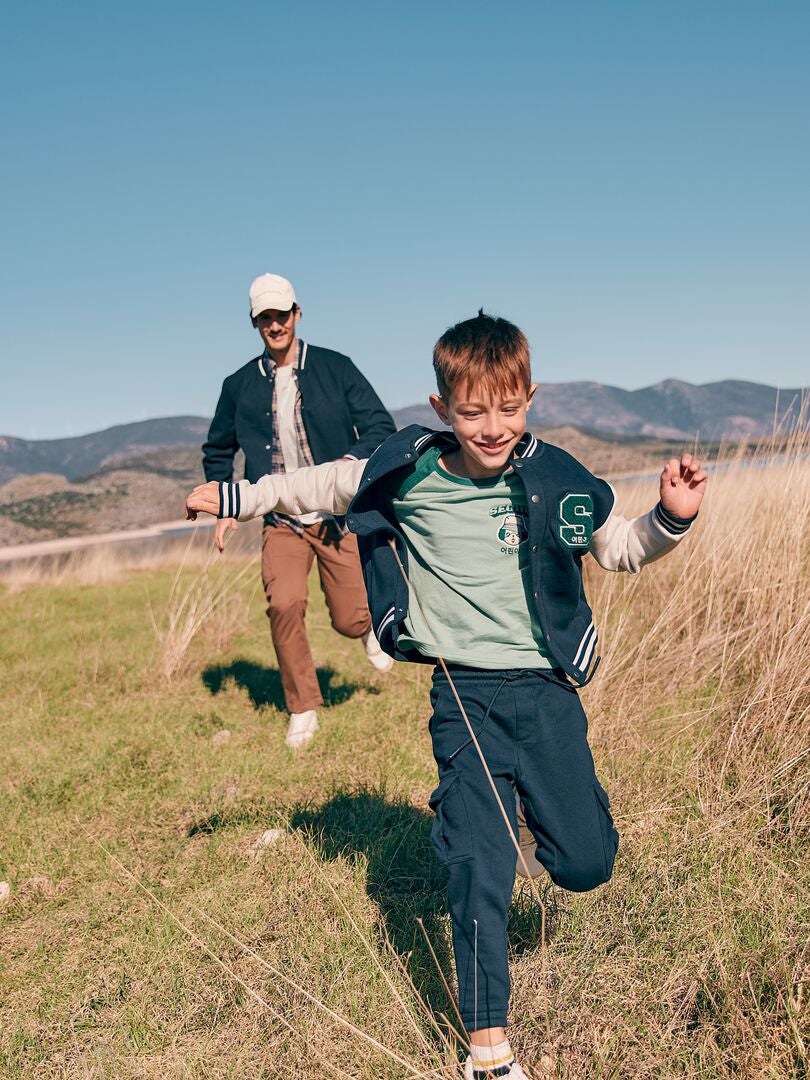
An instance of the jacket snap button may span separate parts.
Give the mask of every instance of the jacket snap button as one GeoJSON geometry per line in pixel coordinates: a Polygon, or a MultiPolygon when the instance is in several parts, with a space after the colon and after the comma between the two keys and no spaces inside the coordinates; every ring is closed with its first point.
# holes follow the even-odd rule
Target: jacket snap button
{"type": "Polygon", "coordinates": [[[265,448],[266,450],[270,450],[271,449],[271,445],[270,444],[266,444],[265,448]]]}
{"type": "Polygon", "coordinates": [[[408,459],[409,459],[413,456],[412,455],[410,452],[406,452],[405,454],[405,458],[408,459]]]}
{"type": "Polygon", "coordinates": [[[539,502],[539,495],[535,494],[531,496],[531,500],[534,504],[539,502]]]}
{"type": "Polygon", "coordinates": [[[536,553],[538,549],[537,545],[535,544],[536,545],[532,545],[531,551],[533,552],[531,553],[536,553]]]}

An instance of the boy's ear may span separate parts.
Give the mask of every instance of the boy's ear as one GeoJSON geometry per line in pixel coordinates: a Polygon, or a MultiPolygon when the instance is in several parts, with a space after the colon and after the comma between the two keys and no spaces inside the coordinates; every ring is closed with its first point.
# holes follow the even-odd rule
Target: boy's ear
{"type": "Polygon", "coordinates": [[[441,396],[437,394],[431,394],[429,398],[430,405],[431,405],[441,421],[447,426],[451,426],[449,415],[446,404],[441,396]]]}
{"type": "Polygon", "coordinates": [[[537,384],[532,384],[529,389],[527,395],[527,405],[531,404],[536,392],[538,388],[537,384]]]}

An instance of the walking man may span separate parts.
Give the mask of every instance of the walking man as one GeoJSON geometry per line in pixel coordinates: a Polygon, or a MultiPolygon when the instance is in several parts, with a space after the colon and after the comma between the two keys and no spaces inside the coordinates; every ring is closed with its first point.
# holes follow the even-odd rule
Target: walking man
{"type": "MultiPolygon", "coordinates": [[[[291,282],[271,273],[256,278],[249,289],[251,321],[265,343],[263,353],[226,378],[202,453],[206,481],[232,481],[234,455],[240,447],[245,453],[246,478],[254,483],[264,474],[292,473],[295,469],[341,458],[366,459],[395,429],[394,423],[369,383],[346,355],[303,342],[296,334],[301,312],[291,282]]],[[[297,517],[272,512],[264,517],[261,564],[272,637],[290,718],[286,741],[291,748],[306,745],[318,728],[317,709],[323,702],[305,628],[308,574],[315,559],[333,628],[345,636],[362,640],[369,662],[380,671],[389,670],[393,662],[380,648],[372,631],[355,536],[344,529],[342,520],[316,512],[297,517]]],[[[222,551],[227,530],[237,528],[238,507],[233,507],[233,516],[217,521],[215,542],[222,551]]]]}

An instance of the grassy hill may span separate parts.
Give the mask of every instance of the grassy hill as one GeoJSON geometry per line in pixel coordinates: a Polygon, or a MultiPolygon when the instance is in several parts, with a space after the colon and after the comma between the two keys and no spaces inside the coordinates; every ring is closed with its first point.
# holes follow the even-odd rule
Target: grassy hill
{"type": "MultiPolygon", "coordinates": [[[[404,664],[382,677],[366,665],[359,646],[334,635],[314,581],[309,626],[326,698],[321,732],[309,749],[294,756],[282,744],[286,721],[253,562],[212,560],[201,550],[180,568],[158,564],[135,571],[113,561],[94,576],[66,567],[59,576],[5,580],[1,608],[3,736],[0,746],[0,878],[9,884],[0,906],[0,1076],[18,1078],[357,1078],[460,1077],[452,1027],[459,1027],[442,982],[452,973],[441,874],[430,850],[427,798],[436,781],[427,732],[429,669],[404,664]],[[185,597],[192,612],[216,603],[185,646],[180,606],[185,597]]],[[[807,1076],[808,809],[807,722],[810,708],[810,469],[807,459],[717,475],[693,534],[677,551],[634,578],[588,569],[590,595],[604,640],[601,673],[583,693],[598,770],[611,795],[622,838],[613,882],[589,895],[571,895],[542,882],[546,921],[526,886],[515,891],[510,931],[514,984],[512,1040],[533,1077],[795,1079],[807,1076]]],[[[625,508],[649,507],[655,485],[620,486],[625,508]]]]}
{"type": "MultiPolygon", "coordinates": [[[[62,476],[50,474],[19,476],[0,487],[0,546],[72,536],[91,535],[116,530],[133,529],[182,517],[185,496],[192,487],[204,481],[198,448],[178,448],[142,455],[105,468],[73,482],[62,476]]],[[[240,453],[237,463],[236,476],[242,476],[242,457],[240,453]]]]}

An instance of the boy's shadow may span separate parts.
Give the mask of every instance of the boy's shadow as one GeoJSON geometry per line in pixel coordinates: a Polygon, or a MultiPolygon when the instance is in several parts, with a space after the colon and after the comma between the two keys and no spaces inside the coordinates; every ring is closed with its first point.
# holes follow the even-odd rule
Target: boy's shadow
{"type": "MultiPolygon", "coordinates": [[[[211,694],[216,695],[222,690],[228,681],[232,680],[237,686],[246,690],[255,709],[270,705],[281,711],[285,710],[285,698],[278,669],[261,665],[247,659],[239,658],[226,665],[209,665],[201,674],[202,681],[211,694]]],[[[326,706],[341,705],[361,689],[368,693],[378,693],[377,688],[360,683],[344,681],[332,668],[317,668],[318,683],[326,706]]]]}
{"type": "Polygon", "coordinates": [[[446,877],[434,853],[430,839],[433,815],[404,803],[387,800],[378,793],[362,791],[358,793],[339,793],[317,811],[304,807],[294,810],[290,820],[291,827],[302,831],[324,859],[333,860],[342,855],[363,854],[367,860],[367,892],[381,912],[389,941],[405,967],[416,989],[434,1015],[442,1012],[458,1027],[459,1023],[417,919],[421,920],[446,979],[450,982],[453,965],[449,945],[445,901],[446,877]]]}
{"type": "MultiPolygon", "coordinates": [[[[302,831],[324,859],[332,860],[342,855],[361,854],[367,858],[367,892],[381,912],[388,937],[417,990],[435,1017],[442,1011],[459,1030],[460,1023],[437,970],[437,960],[448,983],[452,986],[454,968],[446,907],[446,875],[430,842],[433,815],[402,802],[390,801],[372,790],[353,793],[337,793],[317,811],[304,806],[293,810],[289,827],[302,831]],[[435,961],[417,920],[421,920],[436,957],[435,961]]],[[[515,956],[533,952],[540,946],[543,918],[532,888],[526,882],[520,883],[509,912],[509,945],[515,956]]],[[[541,887],[546,907],[546,939],[553,937],[558,915],[556,899],[546,880],[541,887]]]]}

